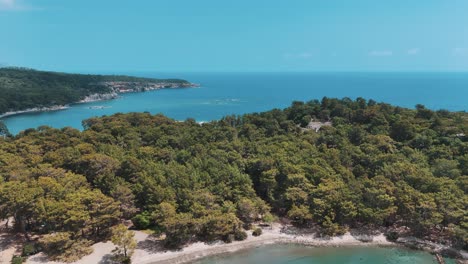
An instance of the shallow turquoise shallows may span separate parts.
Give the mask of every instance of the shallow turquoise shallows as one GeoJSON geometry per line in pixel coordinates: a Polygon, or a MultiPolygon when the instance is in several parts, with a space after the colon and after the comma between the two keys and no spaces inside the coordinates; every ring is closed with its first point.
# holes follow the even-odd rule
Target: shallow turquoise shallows
{"type": "Polygon", "coordinates": [[[307,101],[313,99],[320,99],[325,96],[342,98],[347,97],[353,98],[362,97],[406,107],[413,107],[417,104],[422,104],[431,109],[468,110],[468,74],[464,73],[173,73],[125,73],[131,75],[165,78],[177,77],[201,84],[201,88],[162,90],[143,93],[125,94],[120,99],[108,101],[72,105],[70,109],[60,111],[18,115],[3,119],[11,132],[15,134],[22,130],[43,125],[59,128],[69,126],[82,129],[81,121],[94,116],[110,115],[114,113],[140,112],[161,113],[178,120],[184,120],[190,117],[194,118],[198,121],[208,121],[221,118],[225,115],[264,111],[274,108],[283,108],[289,106],[293,100],[307,101]]]}
{"type": "MultiPolygon", "coordinates": [[[[247,264],[433,264],[438,264],[434,257],[427,252],[410,250],[399,248],[380,248],[372,247],[350,248],[345,247],[335,248],[316,248],[294,245],[269,245],[243,251],[227,255],[223,255],[210,257],[194,262],[194,264],[236,264],[240,263],[247,264]]],[[[455,262],[450,259],[446,259],[446,264],[454,264],[455,262]]]]}

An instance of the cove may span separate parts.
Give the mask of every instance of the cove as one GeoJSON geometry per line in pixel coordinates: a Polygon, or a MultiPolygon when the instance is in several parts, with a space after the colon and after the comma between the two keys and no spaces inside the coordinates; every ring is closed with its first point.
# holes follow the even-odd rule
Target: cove
{"type": "MultiPolygon", "coordinates": [[[[241,251],[232,254],[209,257],[193,262],[195,264],[235,264],[239,263],[250,264],[438,264],[434,256],[426,252],[420,251],[416,251],[402,248],[378,247],[319,247],[315,248],[298,245],[269,245],[241,251]]],[[[454,260],[445,258],[446,264],[456,264],[454,260]]]]}

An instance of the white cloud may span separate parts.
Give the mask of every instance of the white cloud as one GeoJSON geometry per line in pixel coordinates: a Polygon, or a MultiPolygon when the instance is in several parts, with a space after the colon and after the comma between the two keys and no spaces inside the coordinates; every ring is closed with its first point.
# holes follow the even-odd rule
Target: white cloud
{"type": "Polygon", "coordinates": [[[17,1],[15,0],[0,0],[0,9],[3,10],[8,10],[15,9],[16,5],[17,5],[17,1]]]}
{"type": "Polygon", "coordinates": [[[0,0],[0,11],[19,11],[28,10],[32,9],[31,6],[26,5],[20,0],[0,0]]]}
{"type": "Polygon", "coordinates": [[[412,48],[408,50],[407,53],[409,55],[418,55],[421,51],[421,49],[419,48],[412,48]]]}
{"type": "Polygon", "coordinates": [[[11,7],[14,6],[15,2],[15,0],[0,0],[0,4],[3,6],[7,7],[11,7]]]}
{"type": "Polygon", "coordinates": [[[386,57],[391,56],[393,55],[393,51],[389,50],[373,50],[368,53],[369,56],[378,57],[386,57]]]}

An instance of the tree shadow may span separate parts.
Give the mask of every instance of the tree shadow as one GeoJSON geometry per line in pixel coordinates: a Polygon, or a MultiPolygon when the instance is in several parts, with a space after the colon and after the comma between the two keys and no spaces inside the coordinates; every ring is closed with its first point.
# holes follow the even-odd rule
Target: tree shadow
{"type": "Polygon", "coordinates": [[[9,237],[9,236],[4,234],[0,234],[0,251],[4,250],[8,248],[12,245],[12,241],[9,237]]]}
{"type": "Polygon", "coordinates": [[[18,253],[18,250],[22,247],[20,246],[23,242],[24,244],[24,239],[21,234],[14,233],[9,230],[4,229],[0,230],[0,251],[6,250],[12,247],[16,247],[16,252],[14,253],[18,253]]]}
{"type": "Polygon", "coordinates": [[[314,226],[303,228],[287,225],[288,226],[283,226],[281,229],[281,233],[288,234],[286,235],[299,236],[297,237],[304,236],[312,236],[314,239],[326,241],[331,239],[331,237],[324,234],[323,230],[319,227],[314,225],[314,226]]]}
{"type": "Polygon", "coordinates": [[[157,240],[150,236],[146,239],[146,240],[138,242],[137,245],[137,249],[143,250],[148,252],[153,253],[163,252],[170,251],[166,248],[165,248],[162,242],[162,241],[157,240]]]}
{"type": "Polygon", "coordinates": [[[31,261],[35,263],[48,263],[50,260],[49,259],[46,255],[42,254],[38,254],[36,255],[30,256],[28,259],[28,261],[31,261]]]}
{"type": "Polygon", "coordinates": [[[352,237],[353,237],[357,240],[365,243],[369,243],[373,241],[375,236],[381,233],[379,229],[375,228],[367,227],[362,227],[360,228],[356,228],[352,229],[349,231],[352,237]]]}
{"type": "Polygon", "coordinates": [[[116,263],[113,259],[113,255],[111,254],[107,254],[102,257],[102,259],[97,263],[100,264],[116,264],[116,263]]]}

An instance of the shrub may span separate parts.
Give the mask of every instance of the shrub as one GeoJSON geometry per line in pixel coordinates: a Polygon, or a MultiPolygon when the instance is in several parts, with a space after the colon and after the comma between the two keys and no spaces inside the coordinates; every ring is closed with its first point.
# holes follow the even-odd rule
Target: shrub
{"type": "Polygon", "coordinates": [[[256,228],[252,233],[253,236],[257,236],[256,237],[261,235],[262,233],[262,229],[260,228],[256,228]]]}
{"type": "Polygon", "coordinates": [[[132,218],[133,225],[134,225],[136,229],[141,230],[148,229],[151,225],[151,217],[149,213],[145,211],[144,213],[139,214],[132,218]]]}
{"type": "Polygon", "coordinates": [[[20,256],[13,256],[11,260],[11,264],[20,264],[24,263],[26,259],[24,257],[20,256]]]}
{"type": "Polygon", "coordinates": [[[242,230],[236,230],[234,234],[234,239],[238,241],[242,241],[246,239],[248,236],[246,232],[242,230]]]}
{"type": "Polygon", "coordinates": [[[45,253],[49,256],[51,260],[63,262],[73,262],[78,260],[87,255],[91,254],[93,250],[91,247],[92,243],[93,242],[85,239],[75,240],[70,239],[70,233],[60,232],[58,233],[52,234],[44,236],[39,242],[45,253]]]}
{"type": "Polygon", "coordinates": [[[59,258],[60,261],[67,262],[74,262],[79,260],[85,256],[89,255],[89,254],[93,253],[93,249],[91,246],[93,242],[89,240],[83,239],[79,239],[81,240],[74,241],[71,248],[67,249],[59,258]]]}
{"type": "Polygon", "coordinates": [[[26,243],[23,247],[22,252],[22,256],[25,257],[37,254],[40,251],[35,243],[26,243]]]}
{"type": "Polygon", "coordinates": [[[223,238],[223,241],[226,243],[231,243],[235,240],[235,236],[232,234],[230,234],[226,236],[223,238]]]}
{"type": "Polygon", "coordinates": [[[399,237],[398,233],[394,231],[391,231],[385,234],[386,238],[390,241],[396,241],[399,237]]]}
{"type": "Polygon", "coordinates": [[[47,255],[52,256],[59,255],[72,246],[71,234],[66,232],[57,232],[57,233],[46,235],[39,240],[39,243],[47,255]]]}
{"type": "Polygon", "coordinates": [[[347,230],[347,228],[343,226],[341,226],[337,223],[333,222],[329,217],[325,217],[325,221],[322,224],[322,234],[326,235],[327,236],[336,236],[345,234],[347,230]]]}
{"type": "Polygon", "coordinates": [[[246,230],[251,230],[253,226],[252,225],[251,223],[245,223],[241,226],[246,230]]]}

